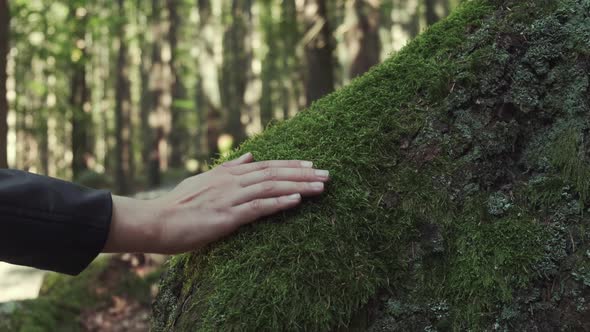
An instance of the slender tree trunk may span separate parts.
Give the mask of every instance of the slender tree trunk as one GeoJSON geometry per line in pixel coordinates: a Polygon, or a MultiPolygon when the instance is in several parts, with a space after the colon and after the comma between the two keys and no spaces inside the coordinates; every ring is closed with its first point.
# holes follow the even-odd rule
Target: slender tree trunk
{"type": "Polygon", "coordinates": [[[0,39],[0,168],[8,168],[7,157],[7,135],[8,129],[7,122],[8,106],[6,85],[7,79],[7,61],[9,46],[10,15],[8,3],[8,0],[0,0],[0,36],[2,36],[0,39]]]}
{"type": "Polygon", "coordinates": [[[440,18],[437,12],[436,7],[440,1],[441,0],[424,0],[425,10],[426,22],[428,26],[429,26],[437,22],[440,18]]]}
{"type": "Polygon", "coordinates": [[[314,101],[331,92],[334,90],[334,83],[333,56],[334,44],[332,38],[332,33],[327,14],[326,0],[305,0],[305,5],[304,12],[305,16],[306,36],[305,54],[307,63],[306,92],[306,98],[308,107],[314,101]]]}
{"type": "MultiPolygon", "coordinates": [[[[147,174],[149,169],[150,161],[150,152],[151,148],[152,134],[149,121],[150,109],[153,103],[150,99],[151,96],[149,88],[150,70],[150,54],[149,52],[150,44],[144,33],[141,32],[137,34],[138,42],[141,51],[139,75],[140,75],[141,93],[139,116],[140,137],[142,142],[141,149],[142,170],[147,174]]],[[[136,10],[145,14],[144,0],[136,0],[136,10]]],[[[145,25],[145,22],[140,20],[140,14],[138,16],[137,26],[145,25]]]]}
{"type": "Polygon", "coordinates": [[[249,78],[252,56],[250,39],[252,18],[251,13],[251,0],[232,0],[231,3],[226,5],[224,17],[229,26],[223,36],[223,60],[221,84],[221,93],[223,106],[227,113],[227,121],[226,130],[232,135],[234,146],[240,144],[246,137],[244,128],[241,122],[241,117],[246,105],[244,100],[246,88],[249,78]]]}
{"type": "Polygon", "coordinates": [[[183,166],[183,156],[187,154],[188,146],[186,140],[188,134],[183,116],[185,108],[177,106],[174,102],[186,99],[186,90],[181,79],[178,61],[178,30],[181,22],[181,18],[178,14],[178,0],[167,0],[167,7],[169,15],[169,21],[170,25],[168,33],[168,37],[171,53],[170,65],[172,78],[173,81],[171,90],[173,103],[171,107],[171,119],[170,146],[171,150],[170,157],[170,167],[179,168],[183,166]]]}
{"type": "Polygon", "coordinates": [[[197,128],[195,137],[197,148],[196,157],[200,164],[208,159],[208,155],[206,143],[206,124],[207,110],[204,101],[205,94],[203,90],[203,75],[200,69],[204,56],[207,52],[204,46],[206,39],[201,35],[207,23],[210,13],[208,0],[196,0],[195,3],[198,9],[199,17],[199,24],[195,30],[194,39],[199,41],[198,46],[199,44],[200,55],[197,59],[196,70],[196,76],[194,91],[194,103],[195,107],[197,128]]]}
{"type": "Polygon", "coordinates": [[[88,169],[87,159],[92,150],[90,141],[92,126],[89,105],[90,92],[86,80],[86,62],[87,53],[85,47],[85,40],[87,16],[78,17],[76,13],[76,7],[70,7],[71,18],[75,25],[75,31],[72,43],[79,53],[79,57],[73,59],[71,66],[72,70],[72,74],[70,82],[70,98],[69,102],[72,110],[72,151],[73,155],[72,164],[73,178],[76,179],[83,171],[88,169]]]}
{"type": "Polygon", "coordinates": [[[263,2],[260,17],[262,32],[267,49],[267,51],[262,62],[261,80],[262,82],[262,93],[260,101],[260,117],[261,127],[265,128],[270,121],[272,120],[275,106],[275,97],[276,83],[279,69],[277,65],[279,54],[276,31],[277,27],[274,20],[272,10],[273,2],[263,2]]]}
{"type": "Polygon", "coordinates": [[[349,32],[349,49],[353,52],[350,70],[350,78],[356,77],[368,71],[371,67],[379,62],[381,47],[379,33],[380,10],[378,4],[374,5],[372,2],[365,0],[351,0],[351,8],[349,8],[354,14],[356,23],[349,32]]]}
{"type": "Polygon", "coordinates": [[[217,56],[215,44],[215,36],[221,32],[221,28],[218,28],[214,17],[212,13],[212,8],[210,0],[197,0],[199,15],[199,35],[197,39],[199,42],[200,55],[198,61],[198,68],[199,76],[197,80],[196,91],[196,105],[200,120],[199,124],[200,150],[198,154],[201,161],[207,161],[218,156],[219,151],[217,143],[222,130],[221,115],[221,100],[220,96],[221,84],[217,84],[218,80],[218,65],[215,60],[217,56]]]}
{"type": "Polygon", "coordinates": [[[128,76],[127,57],[126,24],[124,4],[124,0],[118,0],[119,19],[123,21],[118,23],[118,29],[119,47],[116,68],[117,76],[115,98],[116,142],[117,142],[116,151],[117,164],[116,179],[119,194],[129,194],[133,189],[133,160],[131,134],[131,113],[130,84],[128,76]]]}
{"type": "MultiPolygon", "coordinates": [[[[299,64],[296,47],[300,37],[299,34],[297,18],[297,12],[295,0],[283,0],[281,3],[281,13],[280,34],[282,43],[281,48],[282,53],[281,56],[282,60],[281,69],[281,99],[284,119],[288,119],[293,99],[297,105],[297,92],[299,90],[298,79],[299,64]]],[[[295,105],[295,109],[299,108],[295,105]]]]}
{"type": "Polygon", "coordinates": [[[161,19],[161,6],[159,0],[152,0],[152,10],[150,20],[153,38],[152,43],[151,59],[148,88],[149,90],[148,98],[150,105],[150,109],[147,118],[152,116],[156,119],[155,123],[150,126],[150,136],[145,145],[148,149],[144,151],[149,161],[149,185],[153,187],[160,185],[160,175],[162,167],[162,159],[168,156],[162,156],[160,149],[163,138],[164,140],[165,126],[163,116],[165,112],[165,108],[162,104],[162,96],[164,92],[164,79],[163,74],[165,65],[162,60],[161,54],[162,50],[161,45],[163,31],[161,19]]]}

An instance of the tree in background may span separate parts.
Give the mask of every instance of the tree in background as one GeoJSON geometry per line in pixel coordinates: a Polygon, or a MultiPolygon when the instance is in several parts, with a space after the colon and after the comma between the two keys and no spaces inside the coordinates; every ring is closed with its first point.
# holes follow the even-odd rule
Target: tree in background
{"type": "Polygon", "coordinates": [[[182,23],[182,19],[178,12],[180,0],[167,0],[166,3],[168,14],[169,28],[167,36],[168,42],[170,49],[170,67],[172,84],[171,91],[172,96],[171,115],[171,131],[169,136],[170,144],[170,167],[179,168],[183,167],[183,159],[188,150],[188,140],[185,138],[189,135],[186,128],[187,124],[185,122],[186,116],[184,114],[188,107],[183,106],[186,99],[186,90],[180,74],[181,67],[179,57],[179,29],[182,23]]]}
{"type": "Polygon", "coordinates": [[[126,30],[122,56],[119,47],[118,2],[113,6],[105,0],[90,3],[79,0],[14,0],[10,2],[12,13],[2,11],[2,56],[1,98],[0,121],[0,155],[8,155],[10,166],[68,179],[78,179],[96,175],[115,179],[128,160],[132,173],[149,175],[127,180],[156,186],[197,159],[201,171],[220,153],[218,144],[225,133],[231,135],[235,146],[274,120],[288,119],[305,105],[344,84],[351,78],[365,71],[394,49],[391,45],[394,34],[399,45],[435,19],[426,17],[430,12],[442,16],[452,0],[383,1],[377,0],[259,0],[214,2],[209,0],[132,1],[125,4],[126,30]],[[129,133],[117,133],[121,128],[129,128],[129,133]],[[8,40],[8,21],[12,29],[8,40]]]}
{"type": "Polygon", "coordinates": [[[131,106],[130,85],[128,73],[127,55],[128,49],[127,43],[126,28],[127,21],[124,0],[118,0],[117,33],[119,46],[116,65],[115,113],[116,125],[115,133],[116,137],[116,183],[119,194],[129,194],[133,189],[133,183],[134,167],[131,134],[132,129],[131,122],[131,106]]]}
{"type": "Polygon", "coordinates": [[[244,127],[242,123],[242,114],[247,112],[244,98],[246,90],[250,77],[250,72],[252,57],[252,52],[251,35],[252,25],[251,0],[232,0],[230,1],[225,1],[222,6],[222,21],[226,27],[223,36],[223,61],[220,88],[223,108],[225,113],[226,123],[225,130],[232,136],[234,146],[236,146],[246,138],[244,127]]]}
{"type": "Polygon", "coordinates": [[[87,83],[86,70],[87,59],[88,55],[86,49],[86,27],[88,20],[87,9],[80,4],[72,4],[69,9],[69,19],[72,25],[71,48],[70,62],[68,66],[71,72],[69,102],[71,109],[72,136],[71,140],[72,150],[72,168],[74,180],[78,178],[82,172],[88,169],[88,159],[92,153],[91,138],[91,132],[93,128],[91,120],[90,105],[90,91],[87,83]]]}
{"type": "Polygon", "coordinates": [[[305,0],[303,11],[306,32],[302,42],[305,46],[306,72],[305,84],[307,105],[327,94],[334,90],[333,55],[334,46],[333,41],[332,32],[328,18],[327,11],[326,0],[305,0]]]}
{"type": "Polygon", "coordinates": [[[261,74],[262,88],[260,102],[260,117],[261,127],[265,128],[272,119],[274,115],[274,110],[277,104],[276,92],[280,77],[278,61],[282,60],[279,58],[281,54],[278,41],[280,38],[278,26],[276,19],[278,15],[272,11],[275,7],[272,0],[261,1],[260,23],[264,42],[264,50],[265,54],[262,63],[261,74]]]}
{"type": "Polygon", "coordinates": [[[283,112],[283,119],[289,118],[291,111],[295,112],[300,108],[299,102],[301,90],[301,62],[298,53],[297,46],[301,37],[297,16],[296,0],[281,0],[279,32],[279,39],[281,54],[281,61],[279,68],[281,77],[280,88],[280,101],[283,112]]]}
{"type": "Polygon", "coordinates": [[[370,68],[379,62],[381,47],[379,36],[380,4],[380,0],[349,0],[347,6],[348,15],[353,16],[353,26],[349,29],[346,41],[351,54],[351,62],[349,72],[350,78],[356,77],[364,73],[370,68]]]}
{"type": "Polygon", "coordinates": [[[7,120],[8,109],[7,92],[6,86],[7,82],[7,64],[9,45],[10,15],[8,0],[0,0],[0,168],[8,168],[7,157],[7,135],[8,131],[7,120]]]}

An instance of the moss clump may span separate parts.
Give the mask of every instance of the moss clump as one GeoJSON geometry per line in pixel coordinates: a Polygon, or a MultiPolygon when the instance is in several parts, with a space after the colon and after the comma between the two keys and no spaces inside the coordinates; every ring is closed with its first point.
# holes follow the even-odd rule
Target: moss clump
{"type": "Polygon", "coordinates": [[[429,29],[396,55],[341,90],[318,101],[295,118],[272,127],[242,145],[231,157],[250,150],[259,159],[313,159],[317,167],[331,170],[332,180],[323,196],[308,200],[299,208],[248,226],[231,238],[196,253],[177,256],[170,261],[154,311],[153,326],[155,331],[234,330],[342,330],[349,329],[390,330],[545,330],[565,326],[573,330],[587,325],[590,316],[584,270],[579,270],[590,240],[586,231],[589,221],[583,211],[587,198],[586,160],[589,152],[584,135],[590,132],[588,95],[590,67],[590,3],[584,0],[546,1],[466,1],[452,16],[429,29]],[[574,128],[575,137],[567,139],[568,149],[560,149],[567,128],[574,128]]]}

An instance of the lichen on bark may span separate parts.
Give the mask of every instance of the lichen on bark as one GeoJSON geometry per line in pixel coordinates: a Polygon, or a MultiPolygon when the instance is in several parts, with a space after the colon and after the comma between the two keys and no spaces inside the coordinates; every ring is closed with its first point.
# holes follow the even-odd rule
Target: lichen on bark
{"type": "Polygon", "coordinates": [[[155,331],[234,330],[337,330],[356,329],[376,331],[445,330],[582,330],[590,325],[590,247],[588,207],[590,188],[589,144],[590,2],[586,0],[543,1],[476,0],[465,2],[456,12],[418,37],[401,52],[342,89],[318,101],[295,118],[275,126],[242,145],[230,158],[244,151],[252,151],[258,160],[294,158],[315,160],[316,166],[331,170],[332,180],[324,196],[308,200],[299,208],[248,226],[231,238],[195,253],[177,256],[170,261],[154,308],[153,327],[155,331]]]}

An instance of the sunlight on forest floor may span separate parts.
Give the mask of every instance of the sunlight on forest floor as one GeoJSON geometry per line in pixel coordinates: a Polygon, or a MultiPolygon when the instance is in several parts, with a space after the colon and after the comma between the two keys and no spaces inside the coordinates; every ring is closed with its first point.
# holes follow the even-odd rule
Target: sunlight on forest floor
{"type": "Polygon", "coordinates": [[[32,268],[7,264],[9,263],[0,262],[0,302],[37,298],[38,294],[44,275],[48,272],[32,268]]]}

